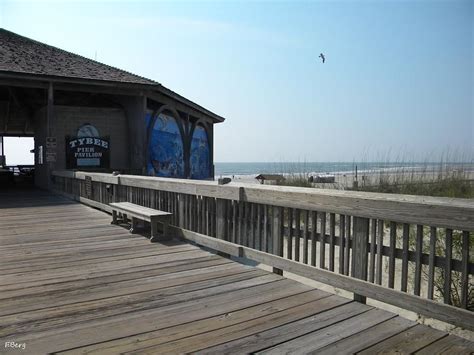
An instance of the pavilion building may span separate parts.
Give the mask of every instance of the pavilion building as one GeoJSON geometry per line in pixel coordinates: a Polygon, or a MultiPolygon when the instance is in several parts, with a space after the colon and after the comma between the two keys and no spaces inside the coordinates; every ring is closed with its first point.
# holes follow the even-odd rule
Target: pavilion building
{"type": "Polygon", "coordinates": [[[34,137],[35,145],[35,184],[40,187],[49,187],[51,171],[67,169],[106,172],[119,171],[123,173],[197,179],[214,179],[213,161],[214,153],[213,138],[214,124],[223,122],[224,118],[215,114],[154,81],[22,36],[0,28],[0,136],[34,137]]]}

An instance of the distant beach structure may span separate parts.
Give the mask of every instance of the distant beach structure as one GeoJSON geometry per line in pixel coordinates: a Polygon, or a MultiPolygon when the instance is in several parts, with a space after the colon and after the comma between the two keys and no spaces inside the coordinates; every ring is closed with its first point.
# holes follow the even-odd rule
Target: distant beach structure
{"type": "Polygon", "coordinates": [[[278,184],[278,182],[285,180],[285,177],[283,175],[279,174],[259,174],[256,178],[260,183],[261,184],[278,184]]]}

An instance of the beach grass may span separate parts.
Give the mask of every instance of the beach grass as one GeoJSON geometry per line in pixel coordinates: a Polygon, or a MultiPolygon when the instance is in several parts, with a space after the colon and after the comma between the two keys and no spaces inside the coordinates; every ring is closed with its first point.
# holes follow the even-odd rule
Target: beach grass
{"type": "Polygon", "coordinates": [[[377,156],[376,159],[364,159],[354,163],[354,167],[358,167],[358,174],[355,170],[351,173],[345,174],[343,179],[336,174],[336,184],[315,184],[309,182],[310,173],[305,170],[304,166],[298,170],[293,166],[281,164],[285,179],[278,184],[288,186],[338,189],[384,193],[416,195],[458,198],[474,198],[474,158],[468,154],[450,153],[448,149],[436,159],[429,156],[422,160],[408,159],[406,155],[397,155],[395,159],[391,159],[389,153],[383,157],[377,156]],[[378,168],[367,168],[374,165],[373,161],[381,162],[378,168]]]}

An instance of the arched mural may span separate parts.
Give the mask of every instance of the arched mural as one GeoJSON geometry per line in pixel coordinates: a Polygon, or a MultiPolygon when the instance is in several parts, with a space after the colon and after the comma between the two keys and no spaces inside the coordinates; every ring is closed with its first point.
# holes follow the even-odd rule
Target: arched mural
{"type": "Polygon", "coordinates": [[[192,179],[206,179],[211,176],[210,171],[210,153],[209,148],[208,137],[205,128],[199,125],[195,129],[192,138],[191,144],[190,165],[190,171],[192,179]]]}
{"type": "MultiPolygon", "coordinates": [[[[149,136],[148,151],[147,174],[162,177],[173,177],[184,178],[183,142],[179,128],[176,119],[171,116],[161,113],[154,122],[149,136]]],[[[153,122],[147,116],[146,123],[153,122]]]]}

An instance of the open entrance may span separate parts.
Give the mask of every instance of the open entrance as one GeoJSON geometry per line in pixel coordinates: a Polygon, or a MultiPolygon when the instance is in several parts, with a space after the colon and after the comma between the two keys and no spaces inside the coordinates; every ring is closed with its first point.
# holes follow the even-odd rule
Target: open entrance
{"type": "Polygon", "coordinates": [[[35,165],[34,142],[34,138],[30,137],[6,137],[0,136],[0,188],[23,187],[29,187],[34,185],[34,169],[35,165]]]}

